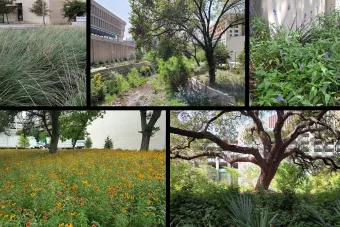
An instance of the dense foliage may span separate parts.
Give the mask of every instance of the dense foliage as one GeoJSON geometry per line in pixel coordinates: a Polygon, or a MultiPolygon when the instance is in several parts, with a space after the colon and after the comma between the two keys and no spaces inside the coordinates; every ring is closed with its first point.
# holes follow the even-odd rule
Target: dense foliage
{"type": "Polygon", "coordinates": [[[340,66],[340,11],[335,10],[324,15],[320,15],[315,18],[311,18],[312,23],[307,26],[303,24],[298,30],[294,31],[281,26],[277,27],[273,25],[270,30],[259,18],[253,19],[251,29],[252,35],[250,42],[250,48],[251,66],[254,74],[255,86],[253,104],[267,106],[288,105],[292,106],[301,105],[315,106],[320,105],[326,106],[339,104],[340,84],[339,76],[340,66]]]}
{"type": "Polygon", "coordinates": [[[76,21],[76,17],[83,16],[86,14],[86,1],[78,0],[68,0],[63,3],[63,5],[62,12],[64,17],[69,19],[67,20],[69,21],[76,21]]]}
{"type": "Polygon", "coordinates": [[[165,152],[153,151],[148,152],[119,150],[67,150],[51,155],[44,151],[32,150],[0,150],[0,226],[41,226],[66,227],[90,226],[94,227],[109,226],[115,227],[140,226],[141,222],[145,226],[165,226],[165,152]]]}
{"type": "MultiPolygon", "coordinates": [[[[171,226],[267,226],[284,227],[288,226],[301,227],[308,226],[312,227],[323,226],[340,226],[340,173],[334,174],[333,176],[328,173],[320,173],[309,178],[313,189],[313,192],[301,192],[305,187],[301,184],[289,186],[300,189],[299,193],[289,189],[280,192],[263,190],[253,191],[249,190],[241,192],[239,186],[235,185],[228,185],[214,182],[202,168],[195,168],[189,163],[171,163],[171,198],[170,202],[171,222],[171,226]],[[325,224],[320,226],[321,219],[325,224]],[[258,223],[262,220],[262,225],[258,223]],[[245,221],[249,225],[244,225],[245,221]]],[[[293,180],[280,178],[278,181],[288,183],[293,180]]],[[[279,175],[287,169],[285,165],[278,174],[279,175]]]]}
{"type": "Polygon", "coordinates": [[[43,26],[45,27],[20,30],[9,30],[4,32],[0,32],[0,91],[0,106],[78,106],[86,104],[86,76],[85,72],[86,62],[86,29],[82,27],[60,26],[43,26]]]}

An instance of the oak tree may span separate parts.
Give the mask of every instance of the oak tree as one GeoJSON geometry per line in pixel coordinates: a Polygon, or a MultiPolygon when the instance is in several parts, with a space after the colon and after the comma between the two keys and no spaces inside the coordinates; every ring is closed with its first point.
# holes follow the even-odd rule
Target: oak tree
{"type": "Polygon", "coordinates": [[[170,129],[171,137],[171,158],[178,158],[186,160],[191,160],[197,158],[212,156],[221,158],[231,164],[242,162],[247,162],[252,163],[260,167],[261,171],[257,181],[256,188],[262,187],[267,190],[275,175],[281,162],[288,157],[292,159],[294,163],[303,167],[319,164],[321,163],[330,167],[330,169],[335,171],[340,169],[339,159],[334,156],[327,156],[305,152],[297,142],[299,138],[306,133],[310,133],[317,139],[337,144],[340,138],[340,132],[338,129],[340,122],[340,113],[336,111],[318,110],[320,111],[290,111],[276,110],[276,120],[272,129],[270,131],[266,125],[266,120],[263,116],[264,112],[256,110],[244,110],[242,111],[180,111],[172,112],[172,116],[170,129]],[[245,129],[251,136],[253,143],[247,143],[243,145],[232,143],[231,140],[237,138],[237,127],[245,127],[245,129]],[[199,151],[201,146],[196,147],[192,153],[191,149],[198,143],[202,143],[202,141],[208,143],[216,145],[215,149],[201,149],[204,151],[199,151]]]}

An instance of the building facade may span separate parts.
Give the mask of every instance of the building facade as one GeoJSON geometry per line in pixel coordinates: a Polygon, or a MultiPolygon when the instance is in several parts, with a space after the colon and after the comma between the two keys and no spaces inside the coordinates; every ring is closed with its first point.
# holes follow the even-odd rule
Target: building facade
{"type": "Polygon", "coordinates": [[[130,59],[135,58],[135,47],[132,43],[123,41],[126,23],[126,22],[105,8],[95,1],[91,0],[91,63],[94,63],[110,61],[118,59],[130,59]]]}
{"type": "MultiPolygon", "coordinates": [[[[233,62],[237,62],[237,56],[244,50],[245,40],[245,26],[243,25],[237,25],[229,28],[222,36],[220,42],[223,42],[224,44],[231,53],[231,57],[230,61],[233,62]]],[[[230,25],[230,21],[233,21],[237,15],[235,14],[228,14],[226,15],[225,15],[217,26],[213,39],[216,40],[225,29],[230,25]]],[[[209,29],[210,34],[212,33],[215,25],[211,25],[209,29]]]]}
{"type": "MultiPolygon", "coordinates": [[[[34,13],[30,12],[30,8],[32,8],[33,4],[36,0],[17,0],[12,3],[15,8],[13,12],[13,13],[8,14],[8,19],[10,23],[25,23],[42,24],[43,22],[43,17],[36,16],[34,13]]],[[[50,11],[45,17],[45,23],[48,24],[66,24],[68,23],[68,19],[63,17],[61,10],[62,10],[63,6],[64,0],[45,0],[47,7],[50,11]]]]}

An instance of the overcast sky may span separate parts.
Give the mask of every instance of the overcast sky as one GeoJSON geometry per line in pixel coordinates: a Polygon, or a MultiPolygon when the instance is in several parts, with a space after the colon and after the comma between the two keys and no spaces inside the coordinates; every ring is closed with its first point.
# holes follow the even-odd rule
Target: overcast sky
{"type": "MultiPolygon", "coordinates": [[[[110,110],[104,115],[103,119],[99,118],[94,121],[87,129],[90,134],[93,144],[92,148],[103,148],[105,139],[108,135],[112,140],[113,138],[114,148],[135,149],[140,149],[141,140],[142,134],[137,132],[141,130],[141,124],[140,111],[124,111],[110,110]]],[[[150,149],[166,149],[166,137],[165,133],[166,121],[166,112],[162,110],[162,113],[156,124],[156,127],[160,127],[160,131],[156,132],[156,134],[151,138],[150,145],[150,149]]]]}
{"type": "Polygon", "coordinates": [[[117,16],[124,20],[126,23],[124,38],[124,39],[129,38],[131,38],[131,36],[128,32],[128,30],[131,26],[131,24],[129,22],[129,14],[131,10],[130,7],[128,0],[96,0],[98,3],[110,11],[117,16]]]}

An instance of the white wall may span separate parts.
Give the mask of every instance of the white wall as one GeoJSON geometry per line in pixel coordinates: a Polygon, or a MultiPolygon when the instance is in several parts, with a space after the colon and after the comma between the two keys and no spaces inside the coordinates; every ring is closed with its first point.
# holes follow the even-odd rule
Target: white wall
{"type": "MultiPolygon", "coordinates": [[[[108,135],[112,140],[113,138],[114,148],[135,149],[140,149],[141,140],[142,134],[137,132],[141,130],[140,111],[107,111],[103,119],[100,118],[95,120],[92,124],[88,126],[87,130],[90,134],[93,144],[93,148],[103,148],[104,142],[108,135]]],[[[162,111],[161,117],[157,120],[156,127],[160,127],[160,131],[156,132],[155,136],[151,138],[150,145],[150,149],[165,149],[166,141],[165,143],[166,136],[165,132],[166,122],[166,112],[162,111]]]]}

